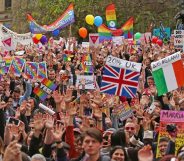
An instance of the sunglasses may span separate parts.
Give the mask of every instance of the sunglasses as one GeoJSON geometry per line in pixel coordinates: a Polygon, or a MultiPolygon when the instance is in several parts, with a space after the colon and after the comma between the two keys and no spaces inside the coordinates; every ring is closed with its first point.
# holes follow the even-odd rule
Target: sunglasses
{"type": "Polygon", "coordinates": [[[133,127],[125,127],[125,130],[132,130],[132,131],[136,129],[133,127]]]}

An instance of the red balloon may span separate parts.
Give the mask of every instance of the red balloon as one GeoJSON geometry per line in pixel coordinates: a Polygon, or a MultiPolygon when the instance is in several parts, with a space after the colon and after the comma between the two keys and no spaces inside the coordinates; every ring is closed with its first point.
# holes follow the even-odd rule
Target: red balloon
{"type": "Polygon", "coordinates": [[[152,37],[152,43],[157,43],[158,37],[152,37]]]}
{"type": "Polygon", "coordinates": [[[86,38],[88,33],[87,29],[83,27],[79,29],[79,34],[82,38],[86,38]]]}
{"type": "Polygon", "coordinates": [[[39,40],[35,37],[32,38],[32,39],[35,44],[38,44],[39,40]]]}
{"type": "Polygon", "coordinates": [[[163,41],[160,39],[158,39],[156,43],[160,46],[164,45],[163,44],[163,41]]]}

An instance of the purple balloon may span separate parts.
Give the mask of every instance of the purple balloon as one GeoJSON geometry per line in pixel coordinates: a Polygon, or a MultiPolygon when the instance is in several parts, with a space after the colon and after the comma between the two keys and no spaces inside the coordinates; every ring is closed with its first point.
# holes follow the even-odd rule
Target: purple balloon
{"type": "Polygon", "coordinates": [[[48,41],[47,37],[44,35],[43,35],[41,39],[40,40],[40,41],[43,45],[47,43],[48,41]]]}

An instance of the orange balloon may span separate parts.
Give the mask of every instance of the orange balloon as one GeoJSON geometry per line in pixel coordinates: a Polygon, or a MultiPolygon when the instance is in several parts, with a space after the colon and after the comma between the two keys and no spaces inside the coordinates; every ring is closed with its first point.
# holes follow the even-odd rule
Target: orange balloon
{"type": "Polygon", "coordinates": [[[87,29],[83,27],[79,29],[79,34],[82,38],[86,38],[88,33],[87,29]]]}

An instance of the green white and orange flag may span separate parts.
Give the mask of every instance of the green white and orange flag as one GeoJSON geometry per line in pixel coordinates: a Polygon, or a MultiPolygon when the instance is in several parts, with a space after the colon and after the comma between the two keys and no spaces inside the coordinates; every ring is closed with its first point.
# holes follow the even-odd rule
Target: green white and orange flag
{"type": "Polygon", "coordinates": [[[179,52],[176,53],[171,55],[167,57],[156,62],[151,63],[152,71],[158,93],[159,96],[176,89],[184,85],[184,69],[183,64],[181,58],[181,53],[179,52]]]}

